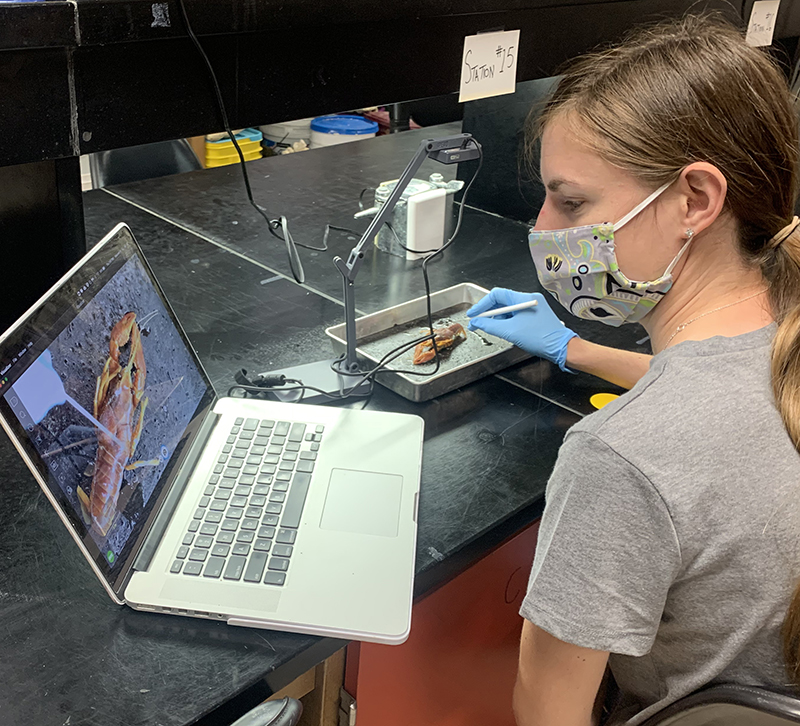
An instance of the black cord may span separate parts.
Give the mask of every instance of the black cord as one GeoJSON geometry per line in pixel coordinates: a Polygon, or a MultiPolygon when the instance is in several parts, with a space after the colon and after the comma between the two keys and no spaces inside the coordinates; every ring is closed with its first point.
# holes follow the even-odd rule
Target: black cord
{"type": "MultiPolygon", "coordinates": [[[[353,372],[342,370],[339,365],[345,358],[344,353],[331,363],[332,370],[341,375],[360,379],[350,388],[339,393],[331,393],[310,385],[306,385],[292,379],[286,379],[286,383],[297,382],[298,386],[266,386],[248,385],[237,380],[237,384],[228,389],[229,397],[237,390],[259,396],[273,392],[279,392],[299,390],[301,394],[297,402],[302,402],[306,391],[313,391],[332,400],[344,400],[348,398],[365,398],[362,409],[366,407],[374,392],[375,376],[392,362],[412,348],[427,340],[431,340],[434,351],[435,365],[433,371],[408,370],[391,370],[396,373],[426,377],[433,376],[440,370],[441,358],[433,326],[430,284],[427,269],[429,261],[441,254],[452,244],[460,230],[467,195],[482,166],[483,156],[480,144],[473,139],[479,151],[479,162],[473,175],[466,187],[459,203],[459,212],[454,232],[442,247],[427,254],[422,260],[422,268],[426,297],[426,311],[429,333],[409,342],[404,343],[387,352],[370,371],[365,372],[353,372]],[[368,383],[369,387],[367,393],[355,393],[364,383],[368,383]]],[[[346,228],[327,224],[322,244],[327,248],[327,240],[331,229],[360,236],[357,232],[346,228]]]]}
{"type": "Polygon", "coordinates": [[[313,391],[334,400],[342,400],[348,398],[360,398],[371,396],[372,392],[372,385],[367,393],[354,393],[355,389],[361,385],[361,382],[347,391],[339,394],[331,393],[319,388],[309,385],[303,384],[295,386],[284,387],[250,386],[243,384],[236,384],[228,389],[228,396],[231,396],[233,391],[240,390],[255,394],[263,394],[275,392],[294,391],[301,391],[301,397],[297,402],[302,401],[306,391],[313,391]]]}
{"type": "MultiPolygon", "coordinates": [[[[284,215],[276,220],[270,219],[265,209],[254,200],[244,157],[229,123],[227,114],[216,74],[208,57],[193,30],[183,0],[177,0],[187,33],[207,67],[212,83],[225,130],[237,153],[249,203],[265,220],[271,234],[285,243],[292,273],[296,281],[301,284],[306,280],[297,247],[318,251],[327,251],[327,240],[330,229],[348,230],[327,225],[322,247],[316,247],[296,242],[289,231],[288,221],[284,215]]],[[[423,258],[422,269],[426,292],[426,312],[430,334],[422,338],[419,342],[430,339],[432,343],[436,364],[432,372],[411,371],[394,371],[411,375],[426,376],[436,375],[440,367],[440,356],[433,329],[430,295],[430,285],[426,266],[430,260],[439,255],[451,244],[459,232],[463,216],[464,205],[467,194],[482,166],[483,160],[482,148],[475,139],[471,139],[478,149],[479,155],[479,163],[461,198],[457,224],[452,236],[442,247],[434,251],[420,251],[410,250],[397,240],[404,250],[428,255],[423,258]]],[[[312,390],[332,398],[345,398],[342,394],[334,396],[320,389],[305,385],[294,388],[283,388],[275,390],[312,390]]],[[[365,376],[365,380],[370,379],[382,367],[394,360],[395,356],[389,360],[380,363],[365,376]]],[[[265,392],[272,389],[239,385],[229,388],[229,393],[236,389],[246,390],[253,387],[257,392],[265,392]]],[[[403,344],[389,353],[402,349],[397,355],[404,353],[411,346],[403,344]]],[[[359,206],[363,208],[362,199],[367,189],[363,189],[359,197],[359,206]]],[[[362,395],[351,393],[362,384],[358,382],[347,395],[362,395]]],[[[346,372],[336,369],[338,373],[349,375],[346,372]]],[[[392,233],[397,237],[395,230],[390,226],[392,233]]]]}
{"type": "Polygon", "coordinates": [[[388,221],[384,223],[391,232],[394,237],[396,244],[405,251],[420,255],[430,254],[437,251],[436,249],[426,250],[415,250],[406,246],[401,242],[399,237],[393,226],[388,221]]]}
{"type": "Polygon", "coordinates": [[[288,226],[288,221],[283,215],[280,219],[283,236],[276,234],[279,238],[289,243],[294,247],[300,247],[314,251],[327,251],[327,234],[323,241],[323,245],[320,247],[310,245],[295,241],[289,231],[288,226]]]}
{"type": "Polygon", "coordinates": [[[304,384],[301,380],[289,378],[281,374],[261,374],[250,380],[245,369],[241,369],[234,374],[236,384],[228,389],[228,395],[232,396],[234,391],[239,390],[259,396],[273,392],[300,391],[300,397],[296,402],[301,402],[304,398],[306,391],[314,391],[329,398],[336,400],[347,398],[351,396],[361,398],[372,394],[372,383],[366,393],[355,393],[356,388],[360,387],[364,382],[360,381],[348,390],[340,393],[331,393],[313,386],[304,384]],[[285,384],[298,384],[293,386],[288,386],[285,384]]]}
{"type": "Polygon", "coordinates": [[[323,246],[326,251],[328,247],[329,232],[333,230],[353,236],[357,240],[361,237],[362,233],[351,229],[336,225],[326,224],[325,231],[323,237],[323,246]]]}
{"type": "MultiPolygon", "coordinates": [[[[298,382],[298,386],[261,386],[238,383],[227,390],[229,396],[237,390],[256,395],[297,390],[302,392],[297,402],[301,402],[307,391],[313,391],[332,400],[344,400],[348,398],[364,398],[364,408],[373,395],[376,375],[393,361],[421,343],[430,340],[434,351],[435,365],[433,371],[407,370],[391,370],[396,373],[426,377],[434,376],[440,371],[441,357],[433,326],[430,283],[427,268],[429,261],[442,254],[453,243],[461,228],[466,198],[471,187],[481,169],[483,161],[482,148],[476,140],[472,139],[479,151],[479,162],[459,201],[459,211],[455,228],[450,238],[437,250],[423,251],[422,268],[426,299],[426,316],[430,332],[414,340],[400,345],[391,350],[368,372],[353,372],[342,370],[339,364],[345,359],[344,355],[339,356],[331,365],[332,370],[341,375],[360,379],[350,388],[339,393],[332,393],[287,378],[286,382],[298,382]],[[366,393],[355,393],[366,382],[370,387],[366,393]]],[[[326,251],[330,230],[335,230],[354,235],[358,237],[359,233],[347,228],[327,224],[323,238],[323,248],[311,248],[326,251]]],[[[291,239],[284,217],[280,217],[286,239],[291,239]]],[[[398,239],[398,244],[408,250],[398,239]]],[[[390,227],[396,238],[396,232],[390,227]]]]}
{"type": "Polygon", "coordinates": [[[305,395],[306,391],[313,391],[334,400],[341,400],[352,397],[357,398],[371,397],[373,386],[371,379],[369,389],[366,393],[355,393],[355,390],[363,384],[363,381],[359,381],[349,389],[340,393],[331,393],[317,387],[305,384],[298,380],[292,379],[286,379],[286,383],[295,383],[300,384],[295,386],[269,386],[249,384],[238,381],[236,385],[232,386],[227,390],[230,397],[235,390],[242,390],[247,393],[262,394],[274,392],[297,391],[301,391],[301,395],[297,402],[301,402],[305,395]]]}
{"type": "Polygon", "coordinates": [[[336,363],[342,361],[343,357],[334,362],[331,367],[339,374],[349,376],[360,376],[371,379],[381,369],[411,348],[427,340],[431,340],[434,351],[435,365],[433,371],[405,370],[391,369],[395,373],[427,377],[435,375],[439,372],[441,361],[433,327],[430,284],[427,268],[428,263],[434,258],[442,254],[454,241],[460,230],[463,218],[464,206],[469,190],[480,172],[483,162],[482,148],[476,140],[472,139],[479,153],[479,159],[478,164],[469,182],[466,186],[459,202],[459,211],[455,228],[450,238],[439,249],[429,252],[422,262],[422,270],[425,287],[426,301],[426,316],[430,333],[409,343],[404,343],[390,351],[377,365],[366,374],[343,371],[336,363]],[[385,359],[397,351],[400,351],[389,360],[385,359]]]}
{"type": "Polygon", "coordinates": [[[359,207],[359,209],[363,211],[364,209],[363,198],[365,193],[371,190],[371,188],[363,188],[359,195],[358,201],[359,207]]]}
{"type": "Polygon", "coordinates": [[[267,223],[268,228],[271,234],[285,243],[287,250],[291,272],[295,280],[301,284],[305,281],[304,271],[296,247],[299,246],[320,251],[324,250],[295,242],[288,230],[288,222],[284,216],[277,219],[271,219],[264,208],[254,200],[244,157],[229,123],[227,113],[216,74],[208,57],[193,30],[189,20],[185,5],[183,0],[177,0],[187,33],[205,63],[211,79],[224,128],[238,155],[246,192],[249,202],[267,223]],[[278,228],[282,228],[282,235],[277,232],[278,228]]]}

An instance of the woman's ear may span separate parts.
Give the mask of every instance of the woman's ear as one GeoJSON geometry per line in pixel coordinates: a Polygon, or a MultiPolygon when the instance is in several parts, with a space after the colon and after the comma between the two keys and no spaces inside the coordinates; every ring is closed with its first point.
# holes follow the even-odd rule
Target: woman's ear
{"type": "Polygon", "coordinates": [[[708,228],[719,216],[722,212],[727,191],[727,182],[725,177],[717,167],[707,162],[694,162],[683,169],[678,181],[678,191],[681,196],[681,202],[683,218],[682,227],[691,228],[697,234],[708,228]]]}

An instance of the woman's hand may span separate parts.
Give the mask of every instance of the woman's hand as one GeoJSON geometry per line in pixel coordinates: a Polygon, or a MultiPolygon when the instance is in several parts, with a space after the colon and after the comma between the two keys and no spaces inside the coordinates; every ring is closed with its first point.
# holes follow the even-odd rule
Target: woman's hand
{"type": "Polygon", "coordinates": [[[504,339],[531,354],[550,360],[566,372],[567,344],[578,335],[566,327],[553,312],[543,295],[539,293],[523,293],[501,288],[494,288],[466,313],[471,319],[468,326],[468,330],[481,330],[489,334],[504,339]],[[537,306],[494,317],[476,318],[478,314],[498,308],[530,301],[537,300],[537,306]]]}

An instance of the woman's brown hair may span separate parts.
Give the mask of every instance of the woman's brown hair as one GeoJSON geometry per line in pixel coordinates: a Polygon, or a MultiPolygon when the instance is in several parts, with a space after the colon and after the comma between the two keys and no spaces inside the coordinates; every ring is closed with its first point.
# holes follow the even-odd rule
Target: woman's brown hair
{"type": "MultiPolygon", "coordinates": [[[[617,46],[581,57],[567,68],[541,113],[532,114],[531,144],[554,117],[576,124],[582,141],[609,162],[654,188],[675,179],[686,165],[699,160],[715,164],[727,179],[726,211],[737,222],[739,251],[746,263],[759,266],[767,283],[772,311],[778,326],[771,353],[772,383],[776,405],[794,446],[800,451],[800,228],[791,229],[798,182],[798,124],[787,82],[775,61],[764,51],[747,45],[740,31],[715,16],[691,16],[638,31],[617,46]]],[[[783,641],[786,666],[793,683],[800,685],[800,585],[796,587],[784,624],[783,641]]]]}

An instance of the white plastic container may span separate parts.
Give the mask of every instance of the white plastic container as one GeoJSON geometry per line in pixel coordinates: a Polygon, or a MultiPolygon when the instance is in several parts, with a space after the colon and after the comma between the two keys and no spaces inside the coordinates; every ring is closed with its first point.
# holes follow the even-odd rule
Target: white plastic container
{"type": "Polygon", "coordinates": [[[291,147],[293,143],[300,141],[310,142],[311,136],[311,118],[297,120],[284,122],[279,124],[260,126],[266,146],[275,147],[279,150],[283,148],[291,147]]]}
{"type": "Polygon", "coordinates": [[[311,122],[311,148],[316,148],[341,144],[373,137],[378,133],[378,123],[356,115],[335,115],[315,118],[311,122]]]}

